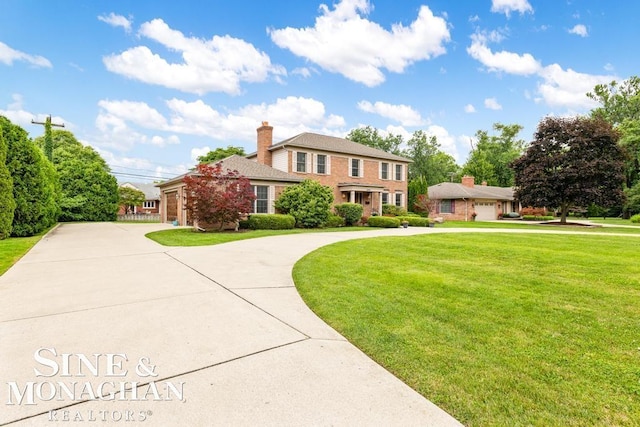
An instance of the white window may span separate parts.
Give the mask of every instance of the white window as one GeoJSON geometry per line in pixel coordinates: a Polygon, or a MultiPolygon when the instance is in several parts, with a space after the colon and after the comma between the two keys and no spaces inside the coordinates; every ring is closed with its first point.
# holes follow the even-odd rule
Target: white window
{"type": "Polygon", "coordinates": [[[448,199],[444,199],[446,200],[441,200],[439,206],[439,213],[455,213],[455,204],[454,200],[448,199]]]}
{"type": "Polygon", "coordinates": [[[354,177],[361,177],[362,175],[362,161],[359,159],[350,159],[349,166],[349,176],[354,177]]]}
{"type": "Polygon", "coordinates": [[[402,207],[403,205],[403,194],[401,193],[395,193],[395,205],[399,207],[402,207]]]}
{"type": "Polygon", "coordinates": [[[269,186],[252,186],[253,191],[257,198],[253,201],[252,213],[268,213],[269,190],[269,186]]]}
{"type": "Polygon", "coordinates": [[[382,204],[388,204],[389,202],[389,193],[382,193],[382,204]]]}
{"type": "Polygon", "coordinates": [[[152,201],[144,201],[143,204],[143,208],[150,209],[152,209],[156,207],[156,203],[153,199],[152,201]]]}
{"type": "Polygon", "coordinates": [[[316,173],[319,174],[327,174],[327,155],[319,154],[317,155],[316,156],[316,173]]]}
{"type": "Polygon", "coordinates": [[[307,164],[307,153],[301,152],[297,152],[296,155],[296,169],[295,167],[296,172],[300,172],[305,173],[307,170],[306,166],[307,164]]]}
{"type": "Polygon", "coordinates": [[[388,180],[389,178],[389,163],[383,162],[381,162],[380,167],[380,179],[384,180],[388,180]]]}
{"type": "Polygon", "coordinates": [[[395,180],[398,181],[403,181],[403,165],[401,164],[396,164],[395,167],[395,180]]]}

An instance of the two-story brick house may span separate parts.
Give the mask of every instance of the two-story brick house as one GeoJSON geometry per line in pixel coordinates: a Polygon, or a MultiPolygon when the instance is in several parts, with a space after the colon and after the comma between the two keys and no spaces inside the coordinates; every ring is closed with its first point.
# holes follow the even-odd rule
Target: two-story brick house
{"type": "MultiPolygon", "coordinates": [[[[332,188],[334,193],[334,204],[349,202],[363,204],[363,215],[369,216],[373,213],[382,213],[382,204],[392,204],[407,208],[407,175],[410,159],[395,155],[341,138],[311,133],[303,133],[273,145],[273,127],[264,121],[257,131],[257,151],[244,158],[235,155],[223,160],[223,168],[234,169],[249,179],[260,202],[254,204],[254,213],[275,213],[273,203],[286,186],[293,185],[305,179],[312,179],[332,188]]],[[[157,185],[161,192],[161,222],[176,221],[181,225],[188,224],[189,220],[184,209],[184,174],[157,185]]]]}
{"type": "Polygon", "coordinates": [[[250,159],[298,177],[306,179],[313,179],[334,189],[334,204],[346,202],[358,203],[363,205],[365,216],[370,216],[373,212],[381,213],[383,204],[392,204],[407,208],[407,183],[409,159],[389,153],[341,138],[311,133],[303,133],[274,144],[272,138],[273,129],[266,121],[257,130],[257,151],[246,157],[250,159]]]}

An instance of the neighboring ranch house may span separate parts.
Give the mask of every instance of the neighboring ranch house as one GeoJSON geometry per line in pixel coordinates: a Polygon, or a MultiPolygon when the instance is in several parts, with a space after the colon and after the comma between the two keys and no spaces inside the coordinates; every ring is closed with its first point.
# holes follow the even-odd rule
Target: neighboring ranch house
{"type": "MultiPolygon", "coordinates": [[[[230,170],[236,170],[241,175],[247,178],[252,186],[256,199],[253,203],[252,213],[275,213],[273,203],[287,186],[299,183],[302,179],[267,166],[262,165],[238,155],[234,155],[221,160],[223,171],[230,170]]],[[[157,185],[160,189],[162,198],[161,222],[171,222],[176,221],[181,225],[192,224],[185,209],[186,201],[185,184],[183,180],[187,173],[157,185]]]]}
{"type": "MultiPolygon", "coordinates": [[[[333,189],[335,205],[346,202],[358,203],[363,206],[363,216],[369,216],[373,213],[382,213],[382,204],[392,204],[407,208],[407,182],[409,159],[392,154],[341,138],[310,133],[303,133],[275,144],[272,138],[274,128],[264,121],[257,131],[257,151],[245,157],[233,156],[223,160],[223,169],[234,169],[249,179],[254,187],[259,203],[254,205],[254,212],[274,213],[273,203],[287,185],[293,185],[305,179],[312,179],[333,189]]],[[[189,224],[185,209],[184,179],[185,174],[157,185],[162,195],[161,221],[166,222],[177,220],[180,225],[189,224]]]]}
{"type": "Polygon", "coordinates": [[[428,187],[428,198],[435,202],[429,216],[437,216],[449,220],[458,220],[467,221],[472,220],[475,211],[475,221],[487,221],[499,219],[500,213],[519,212],[520,204],[515,200],[513,188],[487,186],[485,181],[480,185],[475,185],[473,176],[464,176],[461,183],[452,183],[446,182],[428,187]]]}
{"type": "MultiPolygon", "coordinates": [[[[126,187],[141,191],[145,196],[145,200],[142,205],[134,206],[132,214],[158,214],[160,211],[160,191],[155,184],[149,183],[136,183],[126,182],[120,185],[120,187],[126,187]]],[[[125,210],[124,206],[121,206],[119,212],[120,215],[124,214],[125,210]]]]}

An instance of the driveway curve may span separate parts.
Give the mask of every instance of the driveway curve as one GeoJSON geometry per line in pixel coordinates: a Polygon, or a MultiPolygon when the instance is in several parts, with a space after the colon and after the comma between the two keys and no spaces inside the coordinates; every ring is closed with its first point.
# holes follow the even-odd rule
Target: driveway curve
{"type": "Polygon", "coordinates": [[[0,425],[143,424],[156,426],[273,425],[384,425],[457,426],[461,424],[363,354],[309,310],[299,296],[291,278],[292,267],[299,258],[322,246],[349,239],[447,232],[505,232],[501,230],[418,228],[277,236],[202,247],[164,247],[144,237],[147,232],[169,228],[166,224],[64,223],[46,236],[0,279],[0,425]],[[103,398],[90,399],[101,392],[103,398]]]}

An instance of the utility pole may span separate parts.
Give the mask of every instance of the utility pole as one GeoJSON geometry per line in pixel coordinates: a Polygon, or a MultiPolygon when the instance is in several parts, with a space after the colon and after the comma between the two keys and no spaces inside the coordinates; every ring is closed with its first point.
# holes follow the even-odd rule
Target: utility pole
{"type": "Polygon", "coordinates": [[[52,163],[53,159],[53,145],[51,128],[52,126],[57,127],[64,127],[64,124],[53,124],[51,121],[51,115],[49,115],[44,122],[37,122],[32,119],[31,123],[33,124],[44,125],[45,129],[45,133],[44,150],[45,155],[52,163]]]}

